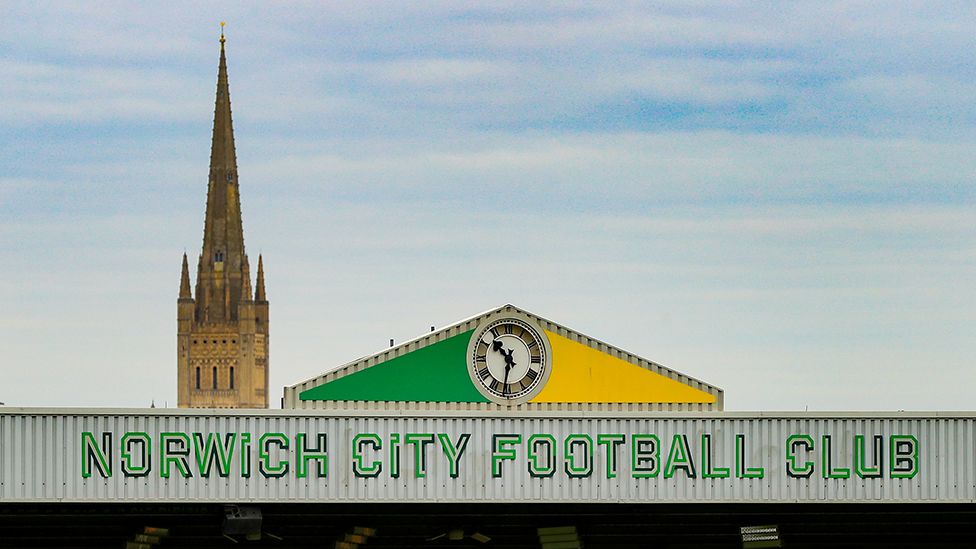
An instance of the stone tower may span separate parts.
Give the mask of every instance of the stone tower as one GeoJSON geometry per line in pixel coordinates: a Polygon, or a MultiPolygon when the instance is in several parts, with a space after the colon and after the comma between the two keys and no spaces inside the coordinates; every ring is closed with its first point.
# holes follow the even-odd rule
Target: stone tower
{"type": "Polygon", "coordinates": [[[249,264],[244,245],[235,148],[223,33],[220,39],[220,52],[205,221],[202,251],[198,260],[195,291],[191,293],[187,256],[184,252],[178,307],[178,406],[182,408],[268,408],[268,321],[269,304],[266,298],[262,257],[258,259],[256,286],[252,293],[249,264]]]}

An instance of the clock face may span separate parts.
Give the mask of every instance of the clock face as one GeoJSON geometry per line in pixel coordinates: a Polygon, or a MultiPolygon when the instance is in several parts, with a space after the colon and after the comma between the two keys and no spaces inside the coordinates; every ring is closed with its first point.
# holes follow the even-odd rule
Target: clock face
{"type": "Polygon", "coordinates": [[[491,320],[479,327],[472,336],[468,351],[469,373],[475,385],[484,396],[497,403],[506,404],[519,404],[529,400],[541,391],[550,374],[550,349],[548,341],[541,330],[527,319],[506,317],[491,320]]]}

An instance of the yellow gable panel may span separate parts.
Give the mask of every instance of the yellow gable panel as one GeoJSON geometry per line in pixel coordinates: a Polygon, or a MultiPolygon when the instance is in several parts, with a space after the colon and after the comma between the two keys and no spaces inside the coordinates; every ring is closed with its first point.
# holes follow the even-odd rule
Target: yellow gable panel
{"type": "Polygon", "coordinates": [[[552,369],[550,377],[543,391],[529,402],[538,403],[715,403],[715,396],[682,383],[546,330],[552,349],[552,369]]]}

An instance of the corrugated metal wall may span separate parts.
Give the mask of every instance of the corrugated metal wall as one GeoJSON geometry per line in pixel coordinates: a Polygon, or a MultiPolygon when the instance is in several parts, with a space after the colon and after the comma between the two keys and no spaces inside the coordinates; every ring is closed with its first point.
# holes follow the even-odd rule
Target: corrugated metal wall
{"type": "MultiPolygon", "coordinates": [[[[976,497],[974,415],[877,415],[781,414],[776,417],[742,414],[650,414],[524,413],[520,414],[432,413],[369,414],[361,412],[334,413],[327,416],[289,411],[214,411],[100,410],[17,409],[0,412],[0,501],[465,501],[729,502],[734,501],[973,501],[976,497]],[[235,450],[229,477],[200,477],[193,447],[187,459],[192,476],[161,478],[159,436],[163,432],[200,433],[250,433],[254,442],[248,449],[252,462],[250,479],[241,476],[241,453],[235,450]],[[454,442],[464,433],[472,435],[461,460],[458,478],[450,478],[447,457],[437,440],[427,447],[427,478],[417,478],[413,445],[404,443],[407,433],[447,433],[454,442]],[[298,478],[295,467],[295,434],[328,434],[329,476],[298,478]],[[127,432],[146,432],[152,440],[152,469],[147,477],[125,477],[120,470],[120,438],[127,432]],[[112,475],[106,479],[95,470],[90,478],[82,478],[82,432],[113,434],[112,475]],[[660,440],[660,471],[656,478],[633,478],[630,436],[634,434],[656,434],[660,440]],[[550,478],[533,478],[528,473],[527,436],[534,434],[551,434],[557,443],[557,467],[550,478]],[[884,436],[881,478],[860,478],[854,473],[854,435],[884,436]],[[266,433],[283,433],[291,443],[287,451],[270,450],[289,461],[290,471],[280,478],[268,478],[259,473],[259,438],[266,433]],[[592,472],[587,478],[571,478],[565,471],[564,442],[570,434],[586,434],[594,440],[592,472]],[[914,436],[918,442],[918,473],[912,478],[892,478],[889,467],[891,435],[914,436]],[[376,433],[384,445],[381,453],[364,450],[365,464],[382,457],[383,470],[376,478],[358,478],[353,474],[351,452],[355,434],[376,433]],[[808,478],[791,478],[786,471],[786,439],[796,434],[809,435],[816,447],[799,457],[814,463],[815,472],[808,478]],[[679,470],[667,479],[663,470],[675,435],[686,435],[694,463],[696,479],[679,470]],[[522,434],[522,444],[515,447],[517,459],[501,461],[501,478],[492,477],[493,434],[522,434]],[[624,434],[627,442],[618,448],[618,468],[615,478],[606,478],[606,446],[597,443],[599,434],[624,434]],[[712,464],[731,469],[729,478],[703,479],[702,434],[712,435],[712,464]],[[822,478],[822,436],[831,436],[833,468],[850,468],[850,478],[822,478]],[[745,436],[744,466],[765,468],[763,478],[735,478],[736,435],[745,436]],[[400,477],[390,477],[389,448],[393,433],[400,434],[400,477]]],[[[873,463],[873,450],[869,442],[867,464],[873,463]]],[[[574,455],[582,457],[579,445],[574,455]]]]}

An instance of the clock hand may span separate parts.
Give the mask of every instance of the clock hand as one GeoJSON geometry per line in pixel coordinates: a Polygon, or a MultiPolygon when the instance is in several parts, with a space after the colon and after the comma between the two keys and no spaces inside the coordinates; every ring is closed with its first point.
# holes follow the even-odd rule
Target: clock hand
{"type": "Polygon", "coordinates": [[[510,349],[506,351],[503,347],[503,343],[496,339],[492,344],[492,350],[496,351],[502,354],[505,360],[506,368],[514,367],[516,365],[512,356],[515,349],[510,349]]]}
{"type": "Polygon", "coordinates": [[[500,353],[505,359],[505,373],[503,383],[503,394],[507,394],[509,373],[516,364],[513,357],[514,349],[504,349],[502,342],[497,339],[492,342],[492,349],[495,351],[500,353]]]}
{"type": "Polygon", "coordinates": [[[506,364],[506,368],[514,367],[516,365],[512,356],[515,349],[511,349],[507,351],[507,354],[503,349],[502,354],[505,359],[506,364]]]}
{"type": "Polygon", "coordinates": [[[503,394],[507,394],[508,390],[508,380],[510,372],[516,364],[513,358],[514,349],[510,349],[506,352],[502,351],[506,363],[503,390],[503,394]]]}
{"type": "Polygon", "coordinates": [[[504,395],[508,394],[508,377],[515,365],[515,359],[511,356],[515,353],[515,349],[506,349],[503,343],[497,339],[491,342],[491,349],[496,352],[500,353],[505,359],[505,378],[502,382],[502,394],[504,395]]]}

